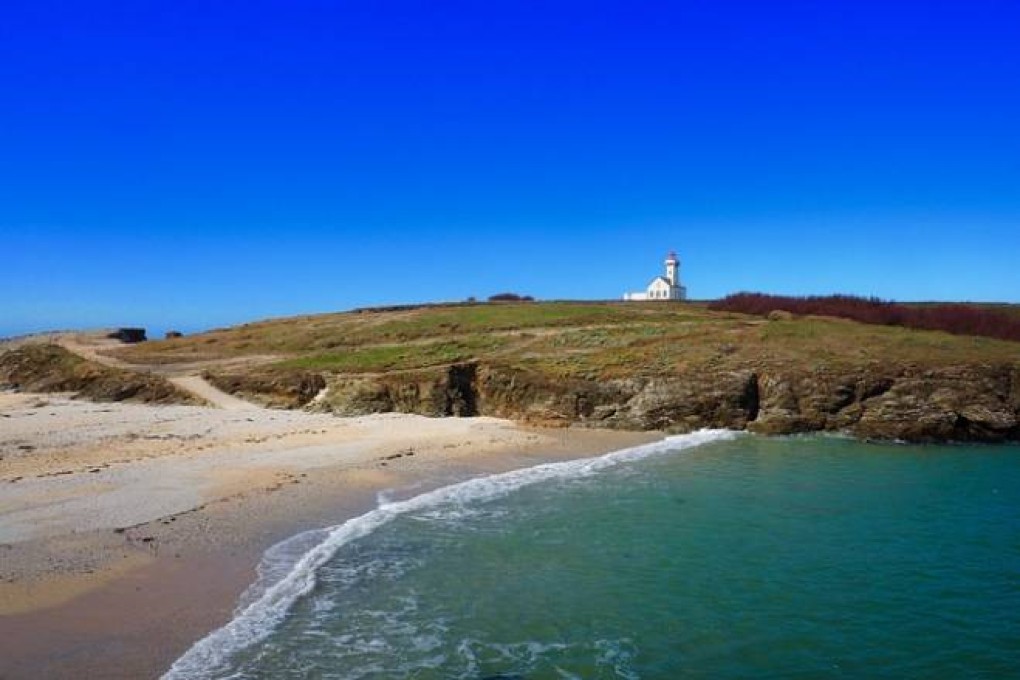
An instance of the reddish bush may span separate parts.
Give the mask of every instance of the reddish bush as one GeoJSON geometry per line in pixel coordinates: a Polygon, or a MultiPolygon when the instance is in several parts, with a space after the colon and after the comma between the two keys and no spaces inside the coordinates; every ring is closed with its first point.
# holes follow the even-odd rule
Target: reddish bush
{"type": "Polygon", "coordinates": [[[871,324],[894,325],[927,330],[938,330],[961,335],[983,336],[1007,340],[1020,341],[1020,318],[974,305],[957,303],[922,305],[907,305],[870,298],[843,295],[795,297],[743,292],[728,296],[709,305],[710,309],[767,316],[772,310],[783,310],[796,314],[840,317],[871,324]]]}

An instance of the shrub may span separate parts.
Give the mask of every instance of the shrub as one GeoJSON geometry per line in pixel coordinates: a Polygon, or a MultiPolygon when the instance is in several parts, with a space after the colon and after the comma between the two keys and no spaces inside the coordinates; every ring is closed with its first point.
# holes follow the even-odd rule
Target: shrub
{"type": "Polygon", "coordinates": [[[527,302],[534,301],[533,296],[524,295],[524,296],[514,293],[507,292],[493,295],[487,299],[491,302],[514,301],[522,301],[527,302]]]}
{"type": "Polygon", "coordinates": [[[903,326],[908,328],[945,331],[953,334],[983,336],[1020,342],[1020,318],[971,304],[957,303],[922,305],[908,305],[872,298],[843,295],[796,297],[771,295],[760,293],[740,292],[711,303],[709,307],[714,310],[767,316],[775,310],[782,310],[795,314],[839,317],[871,324],[903,326]]]}

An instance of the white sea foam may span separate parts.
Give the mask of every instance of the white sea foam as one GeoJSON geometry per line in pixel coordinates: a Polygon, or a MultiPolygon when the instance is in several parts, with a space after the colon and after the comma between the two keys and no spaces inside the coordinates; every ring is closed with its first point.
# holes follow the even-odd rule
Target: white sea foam
{"type": "Polygon", "coordinates": [[[288,575],[291,570],[301,557],[328,537],[331,528],[320,528],[299,533],[272,546],[264,553],[257,569],[257,578],[243,593],[234,612],[235,616],[240,615],[249,606],[260,599],[268,589],[288,575]]]}
{"type": "Polygon", "coordinates": [[[500,498],[518,489],[548,480],[582,477],[624,463],[736,437],[739,433],[726,430],[701,430],[690,434],[668,437],[658,442],[621,450],[593,458],[553,463],[472,479],[425,493],[402,501],[381,503],[378,508],[331,528],[304,534],[278,545],[278,554],[268,555],[274,565],[293,555],[292,549],[316,533],[324,537],[297,560],[286,574],[281,576],[272,566],[265,568],[266,579],[260,578],[232,620],[193,645],[163,676],[163,680],[193,680],[220,677],[227,671],[226,664],[233,654],[267,637],[281,622],[294,602],[312,590],[316,582],[316,573],[341,547],[369,534],[404,514],[426,510],[445,503],[464,504],[500,498]]]}

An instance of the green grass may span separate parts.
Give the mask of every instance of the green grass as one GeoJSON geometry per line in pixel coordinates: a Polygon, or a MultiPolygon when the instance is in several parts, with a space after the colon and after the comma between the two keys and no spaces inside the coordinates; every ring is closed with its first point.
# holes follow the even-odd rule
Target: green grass
{"type": "Polygon", "coordinates": [[[544,328],[557,328],[619,323],[629,321],[646,321],[650,313],[640,309],[626,309],[603,304],[538,303],[534,304],[503,304],[431,309],[412,313],[371,325],[366,324],[349,330],[344,339],[352,343],[411,340],[441,335],[486,333],[544,328]]]}
{"type": "Polygon", "coordinates": [[[462,362],[472,359],[498,348],[500,343],[477,338],[472,341],[436,342],[411,345],[385,345],[356,348],[340,352],[314,354],[285,360],[274,364],[274,368],[285,369],[320,370],[349,373],[377,372],[415,369],[462,362]]]}

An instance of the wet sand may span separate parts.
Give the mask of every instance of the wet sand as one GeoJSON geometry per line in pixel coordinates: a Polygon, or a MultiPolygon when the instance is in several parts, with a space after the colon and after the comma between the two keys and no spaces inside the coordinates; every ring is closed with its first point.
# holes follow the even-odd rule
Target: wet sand
{"type": "Polygon", "coordinates": [[[304,530],[334,525],[376,507],[380,491],[405,497],[478,475],[530,466],[543,462],[594,455],[661,438],[659,434],[529,428],[492,418],[436,419],[391,414],[353,418],[269,410],[239,411],[194,407],[86,403],[51,395],[0,394],[0,625],[0,678],[156,678],[197,639],[229,619],[239,596],[254,579],[257,562],[268,546],[304,530]]]}

